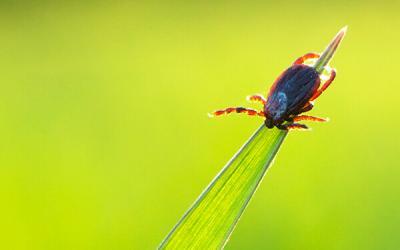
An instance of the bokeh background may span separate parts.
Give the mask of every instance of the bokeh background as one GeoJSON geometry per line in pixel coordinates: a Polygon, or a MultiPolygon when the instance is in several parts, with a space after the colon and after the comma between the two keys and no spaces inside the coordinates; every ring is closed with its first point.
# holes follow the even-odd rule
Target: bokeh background
{"type": "Polygon", "coordinates": [[[400,242],[400,187],[399,150],[400,146],[399,113],[400,3],[396,1],[281,1],[271,2],[219,1],[162,1],[0,1],[0,196],[0,249],[154,249],[214,176],[261,123],[260,119],[237,115],[218,119],[209,119],[206,114],[214,109],[234,105],[246,105],[245,96],[254,93],[265,93],[275,78],[299,56],[309,51],[321,51],[341,27],[349,24],[349,31],[331,64],[339,70],[336,81],[317,102],[311,114],[332,118],[328,124],[311,124],[313,132],[293,132],[287,138],[276,159],[234,232],[226,249],[397,249],[400,242]]]}

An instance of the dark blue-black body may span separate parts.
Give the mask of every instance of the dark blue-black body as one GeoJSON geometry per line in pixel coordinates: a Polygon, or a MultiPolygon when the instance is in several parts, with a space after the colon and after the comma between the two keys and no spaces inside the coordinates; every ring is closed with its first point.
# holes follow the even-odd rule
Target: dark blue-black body
{"type": "Polygon", "coordinates": [[[309,129],[305,124],[297,123],[300,121],[307,121],[326,122],[328,119],[307,115],[303,115],[302,113],[309,111],[313,108],[313,101],[316,99],[328,88],[335,78],[336,74],[335,69],[331,68],[327,65],[345,34],[347,27],[342,28],[325,50],[322,55],[315,53],[308,53],[296,59],[290,67],[281,74],[271,87],[267,98],[259,94],[248,96],[248,101],[256,101],[263,104],[263,109],[259,110],[243,107],[230,107],[214,111],[210,116],[219,116],[234,113],[243,113],[252,116],[256,116],[263,117],[266,127],[271,128],[276,127],[283,130],[302,129],[309,129]],[[319,75],[326,73],[330,76],[322,82],[319,75]]]}
{"type": "Polygon", "coordinates": [[[306,115],[299,115],[310,110],[313,108],[313,101],[320,96],[323,91],[330,85],[335,78],[336,74],[335,70],[331,68],[325,68],[330,76],[321,86],[321,81],[319,73],[312,67],[303,63],[310,59],[318,59],[321,55],[314,53],[308,53],[303,56],[298,58],[292,65],[279,76],[270,89],[267,99],[260,95],[253,95],[248,98],[251,101],[257,101],[263,103],[263,111],[258,111],[250,108],[238,107],[231,107],[220,110],[214,111],[212,115],[219,116],[224,114],[237,113],[245,113],[252,116],[259,116],[264,117],[265,125],[269,128],[276,127],[283,130],[298,129],[309,129],[306,125],[298,123],[298,121],[310,121],[325,122],[327,119],[306,115]]]}
{"type": "Polygon", "coordinates": [[[312,104],[310,100],[318,89],[321,82],[318,72],[312,67],[302,64],[294,64],[281,74],[279,78],[274,83],[271,88],[266,102],[264,107],[265,123],[268,128],[279,127],[286,121],[292,122],[295,116],[312,108],[312,104]]]}

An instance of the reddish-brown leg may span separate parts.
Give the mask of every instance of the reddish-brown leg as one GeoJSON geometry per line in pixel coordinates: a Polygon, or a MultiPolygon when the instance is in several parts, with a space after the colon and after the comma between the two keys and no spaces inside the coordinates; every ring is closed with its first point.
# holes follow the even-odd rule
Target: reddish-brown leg
{"type": "Polygon", "coordinates": [[[314,105],[312,101],[311,103],[310,101],[300,110],[299,114],[304,112],[311,111],[309,110],[313,109],[314,105]]]}
{"type": "Polygon", "coordinates": [[[288,121],[292,121],[290,119],[291,119],[297,115],[311,110],[314,107],[313,102],[309,102],[302,107],[304,108],[302,108],[296,112],[292,114],[294,115],[292,116],[291,116],[288,121]]]}
{"type": "Polygon", "coordinates": [[[309,129],[306,125],[297,123],[293,123],[289,124],[281,125],[277,126],[277,127],[282,130],[296,130],[294,129],[303,130],[307,130],[309,129]]]}
{"type": "Polygon", "coordinates": [[[331,69],[330,74],[330,78],[327,80],[325,82],[321,88],[317,90],[314,94],[310,99],[310,101],[312,101],[319,97],[329,86],[333,81],[335,79],[336,73],[335,69],[331,69]]]}
{"type": "Polygon", "coordinates": [[[319,58],[320,56],[319,54],[315,53],[308,53],[303,56],[298,58],[293,64],[293,65],[302,64],[307,60],[310,59],[315,58],[319,58]]]}
{"type": "Polygon", "coordinates": [[[293,118],[293,121],[297,122],[300,121],[309,121],[322,122],[326,122],[329,120],[327,119],[312,116],[304,115],[299,115],[301,116],[297,116],[293,118]]]}
{"type": "Polygon", "coordinates": [[[264,112],[262,111],[258,111],[253,109],[241,107],[231,107],[224,109],[215,111],[211,114],[209,114],[210,117],[217,116],[226,115],[232,113],[244,113],[251,116],[260,116],[264,117],[264,112]]]}
{"type": "Polygon", "coordinates": [[[261,102],[264,106],[266,102],[266,101],[265,97],[261,95],[257,94],[256,95],[252,95],[247,97],[248,102],[249,101],[256,102],[261,102]]]}

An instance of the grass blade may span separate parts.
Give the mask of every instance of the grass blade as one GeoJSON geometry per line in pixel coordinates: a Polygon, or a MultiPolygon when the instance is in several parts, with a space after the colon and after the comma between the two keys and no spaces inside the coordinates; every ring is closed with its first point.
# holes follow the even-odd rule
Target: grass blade
{"type": "Polygon", "coordinates": [[[346,26],[342,28],[332,40],[321,55],[321,56],[316,62],[313,67],[315,68],[317,72],[321,74],[323,72],[324,68],[329,62],[332,58],[338,47],[345,35],[347,30],[347,26],[346,26]]]}
{"type": "Polygon", "coordinates": [[[268,130],[263,124],[255,133],[234,156],[223,169],[203,192],[198,199],[161,244],[160,249],[185,249],[189,248],[202,249],[213,249],[220,248],[224,245],[245,208],[260,182],[270,164],[287,134],[286,131],[276,129],[268,130]]]}
{"type": "MultiPolygon", "coordinates": [[[[163,241],[158,249],[218,249],[223,247],[226,243],[235,226],[275,156],[288,132],[276,129],[269,129],[263,124],[235,155],[209,185],[163,241]]],[[[322,74],[325,68],[328,64],[346,33],[347,26],[340,30],[318,59],[313,66],[319,74],[322,74]]]]}

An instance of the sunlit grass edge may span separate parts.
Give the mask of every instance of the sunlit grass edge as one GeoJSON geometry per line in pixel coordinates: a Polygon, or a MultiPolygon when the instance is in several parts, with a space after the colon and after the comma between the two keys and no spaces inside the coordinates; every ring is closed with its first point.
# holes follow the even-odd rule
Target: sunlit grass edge
{"type": "Polygon", "coordinates": [[[199,249],[220,248],[225,244],[248,203],[254,193],[288,132],[276,129],[270,130],[262,125],[234,156],[203,192],[181,219],[160,245],[159,249],[183,249],[192,248],[199,249]]]}

